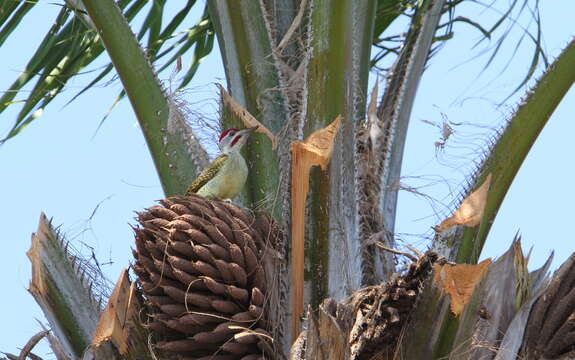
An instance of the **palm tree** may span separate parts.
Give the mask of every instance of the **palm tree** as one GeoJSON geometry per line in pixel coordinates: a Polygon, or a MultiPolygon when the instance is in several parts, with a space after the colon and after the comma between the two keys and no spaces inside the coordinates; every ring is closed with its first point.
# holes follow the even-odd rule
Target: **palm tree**
{"type": "MultiPolygon", "coordinates": [[[[406,358],[549,358],[573,356],[573,260],[573,255],[550,280],[546,275],[550,262],[530,274],[518,239],[498,261],[476,264],[493,220],[514,177],[548,118],[572,84],[575,76],[575,43],[571,42],[530,92],[471,177],[453,215],[437,226],[430,252],[414,256],[397,249],[393,237],[402,159],[411,109],[427,61],[441,39],[436,37],[442,14],[451,12],[461,1],[370,0],[232,1],[209,0],[204,17],[171,48],[162,48],[195,1],[188,1],[185,8],[162,30],[161,17],[165,1],[155,1],[137,37],[127,24],[142,7],[145,1],[86,0],[67,3],[26,70],[0,101],[0,111],[8,106],[19,89],[37,73],[40,78],[6,139],[16,135],[35,118],[35,111],[47,105],[70,78],[105,50],[112,62],[88,88],[115,68],[142,128],[167,198],[180,195],[209,158],[197,135],[186,124],[176,96],[165,91],[149,61],[173,54],[166,67],[193,45],[197,62],[189,69],[180,86],[185,86],[193,76],[201,58],[210,52],[216,32],[225,66],[228,92],[222,90],[222,127],[241,126],[256,121],[271,135],[257,134],[246,150],[251,175],[240,198],[241,205],[267,214],[277,225],[252,225],[252,236],[278,225],[275,263],[265,268],[269,286],[265,337],[273,337],[273,347],[260,350],[271,356],[299,358],[406,358]],[[368,72],[389,54],[397,54],[392,67],[388,70],[385,91],[368,90],[368,72]],[[389,48],[382,35],[402,12],[410,15],[410,26],[399,48],[389,48]],[[398,276],[392,253],[413,258],[410,267],[398,276]],[[148,34],[146,53],[137,41],[148,34]],[[381,51],[371,55],[374,43],[381,51]]],[[[57,335],[49,338],[58,358],[150,358],[147,330],[139,322],[139,308],[136,291],[123,272],[104,312],[85,276],[85,265],[74,262],[50,224],[43,216],[30,253],[35,271],[31,289],[57,335]]],[[[1,19],[0,44],[36,2],[8,2],[1,19]]],[[[165,220],[165,210],[151,209],[140,216],[143,230],[135,230],[141,244],[150,217],[165,220]]],[[[230,212],[240,219],[250,216],[243,209],[214,202],[203,206],[230,212]]],[[[165,209],[191,200],[175,197],[161,202],[165,209]]],[[[147,306],[152,293],[146,289],[136,263],[136,269],[147,306]]],[[[141,245],[135,257],[142,263],[142,251],[149,245],[141,245]]],[[[490,33],[469,19],[459,19],[490,33]]]]}

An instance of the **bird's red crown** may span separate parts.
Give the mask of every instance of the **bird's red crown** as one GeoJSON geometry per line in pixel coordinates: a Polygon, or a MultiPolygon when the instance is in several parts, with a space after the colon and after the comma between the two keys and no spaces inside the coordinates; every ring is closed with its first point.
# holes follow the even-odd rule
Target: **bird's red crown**
{"type": "Polygon", "coordinates": [[[223,131],[220,136],[219,138],[219,142],[221,142],[223,138],[224,138],[231,132],[232,134],[238,132],[238,129],[234,128],[230,128],[228,129],[223,131]]]}

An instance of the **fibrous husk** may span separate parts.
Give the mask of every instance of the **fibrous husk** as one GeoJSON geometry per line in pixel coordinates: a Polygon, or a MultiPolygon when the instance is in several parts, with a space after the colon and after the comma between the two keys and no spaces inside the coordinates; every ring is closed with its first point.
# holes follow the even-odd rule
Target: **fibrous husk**
{"type": "Polygon", "coordinates": [[[428,252],[416,262],[412,263],[407,273],[403,276],[394,275],[387,283],[365,288],[355,293],[346,303],[354,307],[355,319],[349,338],[351,359],[385,359],[392,358],[396,350],[395,348],[402,331],[410,316],[423,283],[431,272],[434,264],[438,258],[435,253],[428,252]]]}
{"type": "Polygon", "coordinates": [[[170,358],[180,357],[194,359],[206,357],[242,359],[258,358],[264,354],[270,356],[273,348],[272,330],[266,310],[266,280],[262,258],[267,247],[275,248],[281,238],[279,228],[265,215],[252,213],[226,202],[204,199],[199,196],[193,195],[184,197],[174,197],[160,201],[161,205],[153,206],[138,214],[139,226],[134,228],[136,244],[134,270],[138,277],[138,283],[145,300],[149,318],[148,327],[155,335],[155,348],[170,358]]]}
{"type": "Polygon", "coordinates": [[[407,273],[402,276],[395,274],[389,281],[360,289],[340,304],[329,298],[324,301],[316,314],[308,309],[307,316],[307,331],[302,332],[292,347],[291,360],[310,359],[349,359],[353,360],[374,359],[393,359],[396,352],[396,347],[406,324],[407,324],[425,280],[430,276],[434,263],[441,262],[435,253],[428,252],[415,262],[411,264],[407,273]]]}

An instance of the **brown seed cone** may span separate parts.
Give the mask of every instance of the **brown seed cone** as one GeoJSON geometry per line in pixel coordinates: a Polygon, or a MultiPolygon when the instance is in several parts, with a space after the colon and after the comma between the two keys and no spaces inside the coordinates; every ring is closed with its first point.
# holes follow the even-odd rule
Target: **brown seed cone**
{"type": "Polygon", "coordinates": [[[135,259],[134,269],[140,290],[145,300],[149,318],[148,329],[155,334],[155,347],[169,358],[199,359],[213,355],[222,359],[253,359],[262,358],[265,352],[269,358],[272,345],[265,308],[266,290],[266,277],[261,261],[266,246],[276,247],[282,236],[278,227],[267,216],[259,214],[255,216],[251,212],[226,202],[205,200],[197,195],[160,200],[159,204],[137,214],[138,227],[134,227],[136,248],[133,252],[135,259]]]}

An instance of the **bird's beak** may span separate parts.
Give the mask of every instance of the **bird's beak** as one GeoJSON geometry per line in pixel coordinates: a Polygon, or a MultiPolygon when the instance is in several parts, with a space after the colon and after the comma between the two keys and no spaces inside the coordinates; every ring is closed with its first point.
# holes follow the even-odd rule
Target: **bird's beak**
{"type": "Polygon", "coordinates": [[[254,126],[256,127],[247,128],[241,131],[242,132],[249,136],[257,129],[260,127],[258,126],[254,126]]]}

